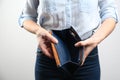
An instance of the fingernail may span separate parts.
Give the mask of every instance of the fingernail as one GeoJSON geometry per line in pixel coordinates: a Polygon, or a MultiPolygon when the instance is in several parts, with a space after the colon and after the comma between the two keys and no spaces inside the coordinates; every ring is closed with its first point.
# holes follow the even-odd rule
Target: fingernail
{"type": "Polygon", "coordinates": [[[55,37],[53,41],[56,45],[58,42],[58,41],[55,37]]]}
{"type": "Polygon", "coordinates": [[[57,45],[58,41],[57,38],[55,42],[57,45]]]}
{"type": "Polygon", "coordinates": [[[78,47],[78,43],[77,43],[73,46],[78,47]]]}

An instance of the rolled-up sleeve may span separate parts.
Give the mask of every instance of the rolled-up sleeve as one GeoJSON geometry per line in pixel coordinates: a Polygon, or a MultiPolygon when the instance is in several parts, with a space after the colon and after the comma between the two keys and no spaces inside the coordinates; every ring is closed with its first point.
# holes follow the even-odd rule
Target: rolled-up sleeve
{"type": "Polygon", "coordinates": [[[37,22],[38,12],[37,14],[37,9],[39,4],[39,0],[27,0],[24,8],[23,9],[18,21],[19,25],[19,26],[23,27],[23,22],[26,20],[32,20],[36,22],[37,22]]]}
{"type": "Polygon", "coordinates": [[[105,19],[110,18],[116,19],[115,20],[117,23],[118,21],[118,17],[117,6],[115,2],[115,0],[99,0],[100,14],[101,19],[102,23],[105,19]]]}

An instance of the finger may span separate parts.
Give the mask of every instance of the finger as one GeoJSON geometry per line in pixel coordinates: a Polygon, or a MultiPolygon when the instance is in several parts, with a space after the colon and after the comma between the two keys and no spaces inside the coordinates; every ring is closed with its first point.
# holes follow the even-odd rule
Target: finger
{"type": "Polygon", "coordinates": [[[41,49],[45,55],[49,57],[49,58],[53,58],[52,54],[50,53],[49,52],[46,48],[41,47],[41,49]]]}
{"type": "Polygon", "coordinates": [[[84,55],[82,61],[81,65],[82,67],[84,63],[86,58],[84,55]]]}
{"type": "Polygon", "coordinates": [[[51,58],[53,57],[49,49],[51,47],[47,47],[44,43],[42,43],[38,45],[39,47],[45,55],[51,58]]]}
{"type": "Polygon", "coordinates": [[[86,44],[86,42],[84,41],[80,41],[76,43],[75,42],[75,47],[85,46],[86,44]]]}
{"type": "Polygon", "coordinates": [[[89,46],[85,46],[84,48],[84,52],[82,61],[81,66],[83,65],[86,59],[90,53],[93,49],[93,47],[89,46]]]}
{"type": "Polygon", "coordinates": [[[83,47],[83,53],[84,51],[82,59],[81,65],[82,67],[85,61],[86,57],[85,47],[83,47]]]}
{"type": "Polygon", "coordinates": [[[80,41],[76,43],[75,44],[76,47],[89,45],[93,43],[92,42],[90,39],[87,39],[83,41],[80,41]]]}
{"type": "Polygon", "coordinates": [[[50,41],[57,44],[58,42],[58,40],[49,33],[45,36],[47,36],[47,39],[48,37],[50,41]]]}

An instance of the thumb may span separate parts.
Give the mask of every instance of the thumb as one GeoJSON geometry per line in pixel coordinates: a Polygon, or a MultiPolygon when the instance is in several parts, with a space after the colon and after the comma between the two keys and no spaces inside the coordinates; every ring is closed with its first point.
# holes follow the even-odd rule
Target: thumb
{"type": "Polygon", "coordinates": [[[49,32],[47,35],[47,36],[51,42],[52,42],[57,44],[58,42],[58,41],[55,37],[51,35],[53,33],[49,32]]]}
{"type": "Polygon", "coordinates": [[[92,40],[89,38],[83,41],[80,41],[76,43],[75,44],[76,47],[89,45],[92,44],[92,40]]]}
{"type": "Polygon", "coordinates": [[[80,41],[76,43],[75,42],[75,47],[78,47],[87,45],[86,39],[85,41],[80,41]]]}

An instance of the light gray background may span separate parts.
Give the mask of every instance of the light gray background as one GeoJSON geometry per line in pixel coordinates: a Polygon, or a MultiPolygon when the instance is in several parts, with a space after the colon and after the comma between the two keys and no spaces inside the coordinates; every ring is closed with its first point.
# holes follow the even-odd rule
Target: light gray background
{"type": "MultiPolygon", "coordinates": [[[[26,31],[18,26],[18,18],[23,7],[25,2],[25,0],[0,0],[0,80],[34,80],[34,74],[35,56],[36,56],[35,54],[37,46],[37,43],[36,36],[26,31]]],[[[120,57],[120,24],[119,22],[117,26],[111,35],[102,42],[99,46],[99,55],[101,67],[101,80],[120,80],[120,61],[119,63],[120,57]]],[[[120,7],[120,0],[116,0],[119,5],[117,6],[120,7]]]]}

